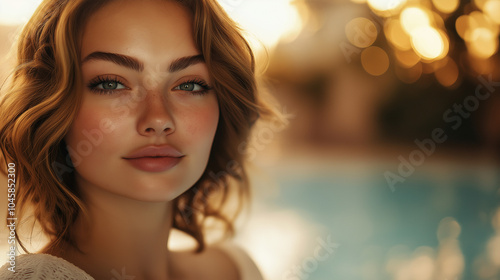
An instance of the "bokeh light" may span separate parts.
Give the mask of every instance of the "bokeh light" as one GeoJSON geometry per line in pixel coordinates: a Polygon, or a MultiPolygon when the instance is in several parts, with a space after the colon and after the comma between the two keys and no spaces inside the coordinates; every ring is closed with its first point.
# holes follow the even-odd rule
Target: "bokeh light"
{"type": "Polygon", "coordinates": [[[485,3],[490,0],[473,0],[475,6],[480,9],[483,10],[484,8],[485,3]]]}
{"type": "Polygon", "coordinates": [[[406,0],[367,0],[368,5],[377,13],[384,16],[388,16],[392,15],[395,11],[406,3],[406,0]]]}
{"type": "Polygon", "coordinates": [[[420,57],[410,50],[411,51],[396,51],[395,54],[397,60],[399,64],[405,68],[411,68],[415,65],[420,61],[420,57]]]}
{"type": "Polygon", "coordinates": [[[416,28],[412,31],[411,35],[411,39],[412,45],[416,52],[420,56],[424,59],[429,60],[438,59],[444,57],[447,53],[449,45],[447,38],[437,30],[429,26],[424,26],[416,28]]]}
{"type": "Polygon", "coordinates": [[[446,87],[450,87],[454,85],[457,81],[459,76],[459,70],[457,65],[452,59],[448,58],[446,61],[446,64],[435,71],[435,76],[439,83],[446,87]]]}
{"type": "Polygon", "coordinates": [[[493,265],[500,267],[500,235],[497,235],[490,240],[489,241],[487,246],[488,254],[489,258],[493,265]]]}
{"type": "Polygon", "coordinates": [[[449,14],[455,11],[458,7],[460,3],[459,4],[459,0],[432,0],[433,5],[437,8],[436,9],[443,13],[448,14],[449,14]]]}
{"type": "Polygon", "coordinates": [[[404,9],[401,13],[400,18],[403,29],[410,35],[416,29],[421,27],[425,27],[430,25],[430,20],[429,16],[425,11],[420,8],[416,7],[409,7],[404,9]]]}
{"type": "Polygon", "coordinates": [[[399,19],[390,19],[385,25],[385,34],[391,44],[395,46],[397,48],[401,50],[410,50],[411,48],[410,36],[406,33],[402,27],[401,23],[399,19]]]}
{"type": "Polygon", "coordinates": [[[362,65],[366,72],[374,76],[379,76],[383,74],[388,70],[389,66],[389,58],[386,52],[382,48],[374,46],[372,46],[362,51],[361,56],[361,61],[362,65]]]}
{"type": "Polygon", "coordinates": [[[484,13],[489,16],[489,18],[497,24],[500,24],[500,0],[488,0],[484,5],[484,13]]]}
{"type": "Polygon", "coordinates": [[[455,239],[459,236],[461,231],[461,227],[457,221],[454,218],[450,217],[446,217],[441,220],[438,227],[437,236],[440,241],[443,241],[449,239],[455,239]]]}
{"type": "Polygon", "coordinates": [[[297,8],[297,1],[289,0],[254,0],[250,1],[218,1],[225,8],[228,13],[248,34],[247,38],[254,49],[259,50],[263,47],[272,48],[281,40],[290,41],[294,39],[301,32],[303,25],[303,20],[297,8]]]}
{"type": "Polygon", "coordinates": [[[468,30],[469,26],[469,19],[468,15],[460,15],[455,22],[455,27],[457,32],[462,39],[465,39],[467,30],[468,30]]]}
{"type": "Polygon", "coordinates": [[[374,43],[377,37],[378,32],[376,27],[374,23],[370,20],[366,18],[362,17],[357,17],[359,18],[355,18],[346,24],[345,31],[347,37],[350,42],[355,46],[360,48],[364,48],[368,47],[374,43]]]}
{"type": "Polygon", "coordinates": [[[490,57],[495,54],[498,48],[498,38],[491,30],[486,28],[480,27],[475,29],[471,31],[470,36],[470,40],[467,41],[467,46],[471,54],[479,58],[485,59],[490,57]]]}

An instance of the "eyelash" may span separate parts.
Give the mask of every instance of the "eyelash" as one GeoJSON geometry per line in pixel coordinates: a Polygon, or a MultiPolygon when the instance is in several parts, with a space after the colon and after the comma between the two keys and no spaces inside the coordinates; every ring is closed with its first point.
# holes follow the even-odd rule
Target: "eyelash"
{"type": "MultiPolygon", "coordinates": [[[[117,76],[111,78],[107,76],[103,77],[104,76],[98,76],[89,82],[87,86],[90,90],[98,94],[112,94],[113,92],[122,89],[104,89],[96,88],[101,84],[113,82],[114,83],[120,84],[126,88],[128,88],[120,80],[117,76]]],[[[198,91],[190,91],[190,94],[195,95],[203,95],[207,93],[212,89],[205,81],[198,79],[194,78],[179,84],[176,88],[184,84],[188,84],[193,83],[199,85],[203,89],[198,91]]]]}
{"type": "Polygon", "coordinates": [[[100,85],[102,84],[112,82],[123,85],[126,89],[127,87],[120,80],[117,76],[110,78],[112,77],[106,76],[98,76],[89,82],[87,86],[92,91],[99,94],[110,94],[120,89],[101,89],[96,87],[100,85]]]}
{"type": "Polygon", "coordinates": [[[192,83],[197,84],[202,88],[202,90],[196,91],[190,91],[191,94],[196,95],[203,95],[207,93],[212,89],[205,81],[199,79],[193,78],[195,79],[191,79],[182,83],[177,86],[176,87],[176,88],[179,87],[184,84],[188,84],[192,83]]]}

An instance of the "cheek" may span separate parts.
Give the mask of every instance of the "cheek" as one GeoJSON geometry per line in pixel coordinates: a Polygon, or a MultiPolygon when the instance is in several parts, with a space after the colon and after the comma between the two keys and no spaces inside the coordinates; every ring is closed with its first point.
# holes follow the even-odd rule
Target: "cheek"
{"type": "Polygon", "coordinates": [[[178,129],[182,127],[187,139],[189,139],[194,142],[199,143],[202,141],[207,143],[211,145],[216,132],[219,119],[219,108],[216,99],[213,99],[208,106],[199,107],[196,109],[189,112],[178,118],[179,122],[177,125],[178,129]]]}
{"type": "Polygon", "coordinates": [[[106,111],[100,110],[95,107],[83,105],[82,106],[68,133],[64,139],[70,150],[70,154],[74,163],[78,163],[86,158],[90,159],[98,155],[104,156],[110,145],[110,140],[118,137],[113,137],[119,130],[120,124],[117,119],[112,117],[105,113],[106,111]]]}

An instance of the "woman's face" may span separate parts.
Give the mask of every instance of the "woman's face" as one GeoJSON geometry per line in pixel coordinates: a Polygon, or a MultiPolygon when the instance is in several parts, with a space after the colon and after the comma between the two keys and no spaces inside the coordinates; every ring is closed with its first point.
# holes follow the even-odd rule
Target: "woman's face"
{"type": "Polygon", "coordinates": [[[168,1],[125,1],[114,1],[100,9],[90,17],[83,31],[81,54],[81,68],[83,85],[81,92],[83,97],[81,107],[65,140],[75,168],[78,186],[82,192],[103,191],[143,201],[169,201],[189,188],[200,178],[207,164],[219,117],[217,97],[210,87],[212,83],[206,66],[193,40],[192,19],[188,11],[177,3],[168,1]]]}

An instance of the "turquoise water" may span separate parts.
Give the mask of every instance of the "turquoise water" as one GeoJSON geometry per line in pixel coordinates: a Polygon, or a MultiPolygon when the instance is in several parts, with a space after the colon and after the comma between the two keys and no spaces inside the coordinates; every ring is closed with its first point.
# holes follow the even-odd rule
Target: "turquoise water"
{"type": "MultiPolygon", "coordinates": [[[[282,209],[291,209],[310,223],[321,228],[320,237],[330,234],[339,245],[334,254],[324,261],[317,260],[314,264],[312,252],[314,248],[294,253],[303,254],[303,262],[295,262],[291,267],[298,266],[298,269],[307,273],[290,273],[280,279],[316,279],[320,280],[335,279],[348,280],[353,279],[441,279],[447,261],[450,268],[458,273],[454,279],[480,279],[473,264],[486,255],[487,243],[496,233],[492,224],[492,220],[500,203],[500,172],[495,172],[494,168],[485,172],[481,169],[472,170],[464,169],[448,172],[446,176],[436,172],[419,171],[407,178],[405,182],[397,185],[392,192],[384,178],[382,168],[356,172],[330,171],[326,168],[313,172],[288,172],[286,167],[280,167],[279,170],[271,170],[272,176],[280,185],[279,195],[263,198],[264,203],[282,209]],[[425,271],[432,267],[430,276],[418,276],[416,271],[425,271]],[[413,270],[404,268],[405,264],[412,263],[413,270]],[[428,257],[417,260],[421,254],[428,257]]],[[[490,279],[500,279],[500,275],[497,275],[490,279]]],[[[309,238],[316,239],[316,235],[309,238]]]]}

